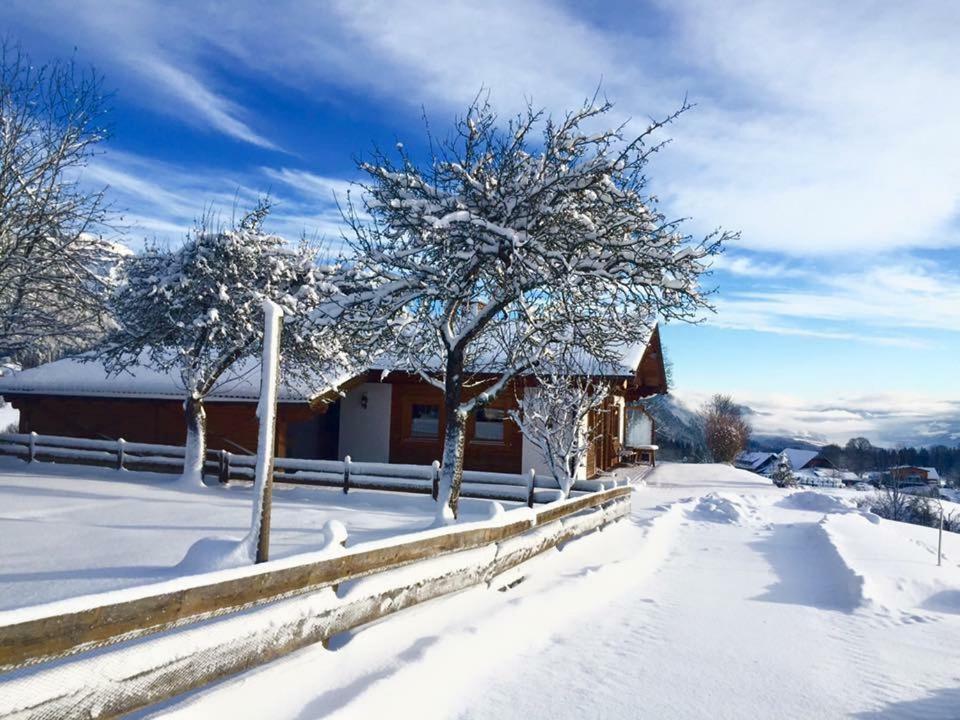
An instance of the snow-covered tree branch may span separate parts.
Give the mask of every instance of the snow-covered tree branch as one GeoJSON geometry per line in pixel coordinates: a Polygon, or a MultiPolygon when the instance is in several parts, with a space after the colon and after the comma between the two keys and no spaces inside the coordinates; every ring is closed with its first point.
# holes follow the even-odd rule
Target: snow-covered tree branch
{"type": "Polygon", "coordinates": [[[171,250],[153,246],[124,262],[122,281],[110,304],[119,326],[100,352],[108,371],[118,373],[131,366],[145,363],[164,371],[178,371],[184,386],[188,449],[184,469],[185,482],[200,485],[206,445],[204,400],[237,362],[257,355],[263,342],[263,308],[265,299],[277,303],[286,321],[280,351],[286,383],[300,383],[305,391],[324,390],[365,359],[359,351],[346,352],[347,335],[325,321],[329,314],[318,311],[338,289],[330,282],[337,268],[318,264],[317,253],[306,246],[292,247],[280,238],[263,232],[262,224],[269,210],[263,203],[231,229],[216,229],[201,224],[181,248],[171,250]]]}
{"type": "Polygon", "coordinates": [[[555,358],[541,364],[535,374],[535,385],[525,388],[518,400],[521,410],[509,412],[511,419],[518,425],[526,439],[540,451],[564,495],[569,495],[595,435],[595,429],[588,424],[591,412],[599,408],[608,394],[608,386],[597,379],[598,367],[574,348],[567,347],[560,350],[555,358]]]}
{"type": "Polygon", "coordinates": [[[612,105],[588,103],[557,121],[532,108],[503,125],[485,102],[472,104],[449,140],[433,144],[434,155],[420,164],[398,143],[396,155],[377,152],[359,167],[366,174],[361,207],[349,202],[345,214],[352,231],[348,239],[355,256],[349,288],[340,301],[375,345],[390,348],[395,368],[433,377],[445,390],[445,418],[441,510],[455,516],[462,472],[464,438],[468,415],[492,400],[518,376],[531,370],[565,344],[575,344],[599,362],[612,361],[619,345],[646,341],[653,318],[695,320],[707,305],[698,285],[705,257],[715,252],[728,235],[714,234],[696,243],[679,232],[679,223],[656,210],[656,198],[646,193],[644,167],[661,145],[653,142],[655,133],[676,114],[630,138],[624,128],[589,133],[584,127],[601,124],[612,105]]]}
{"type": "Polygon", "coordinates": [[[92,157],[97,145],[106,137],[104,99],[99,75],[77,69],[72,63],[55,63],[37,68],[18,47],[0,41],[0,356],[9,356],[27,364],[37,364],[65,350],[82,348],[104,335],[105,317],[103,307],[112,268],[119,257],[115,246],[99,237],[109,216],[101,192],[82,186],[79,175],[92,157]]]}

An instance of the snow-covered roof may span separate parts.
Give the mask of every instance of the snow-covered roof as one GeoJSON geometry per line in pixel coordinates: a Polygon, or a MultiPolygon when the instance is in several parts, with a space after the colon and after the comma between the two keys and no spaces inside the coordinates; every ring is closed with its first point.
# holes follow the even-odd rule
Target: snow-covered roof
{"type": "MultiPolygon", "coordinates": [[[[621,378],[629,378],[635,375],[653,336],[652,329],[641,342],[619,345],[611,348],[612,361],[602,361],[584,351],[572,359],[577,369],[577,374],[621,378]]],[[[475,358],[468,368],[468,372],[481,374],[486,373],[500,373],[505,363],[496,354],[475,358]]],[[[389,353],[383,353],[371,365],[369,369],[379,371],[404,371],[404,363],[389,353]]],[[[433,366],[439,369],[442,365],[438,359],[433,366]]]]}
{"type": "Polygon", "coordinates": [[[775,457],[776,453],[766,452],[742,452],[735,458],[735,465],[741,469],[754,470],[758,469],[771,459],[775,457]]]}
{"type": "MultiPolygon", "coordinates": [[[[100,361],[82,361],[76,358],[67,358],[29,369],[0,376],[0,394],[64,395],[98,397],[121,397],[151,399],[182,399],[186,393],[177,372],[165,373],[154,368],[138,365],[116,375],[109,375],[100,361]]],[[[239,362],[219,380],[207,400],[236,401],[258,400],[259,396],[260,376],[260,361],[253,359],[239,362]]],[[[317,394],[282,382],[277,395],[281,402],[307,402],[317,394]]]]}
{"type": "Polygon", "coordinates": [[[819,455],[817,451],[794,448],[785,448],[783,451],[790,463],[791,468],[795,470],[800,470],[811,461],[819,455]]]}

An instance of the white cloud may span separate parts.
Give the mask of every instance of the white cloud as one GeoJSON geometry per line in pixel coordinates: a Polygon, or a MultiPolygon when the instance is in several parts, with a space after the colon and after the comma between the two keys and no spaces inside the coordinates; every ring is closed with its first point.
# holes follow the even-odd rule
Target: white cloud
{"type": "Polygon", "coordinates": [[[132,154],[115,151],[99,157],[84,172],[85,181],[99,185],[109,185],[115,209],[123,213],[123,223],[126,227],[125,237],[132,239],[142,237],[172,241],[180,240],[204,214],[228,220],[253,207],[259,198],[268,193],[274,208],[266,228],[293,240],[300,236],[325,238],[334,243],[340,235],[342,222],[332,194],[348,187],[348,181],[280,169],[260,168],[250,173],[181,167],[132,154]],[[285,186],[273,192],[271,181],[285,179],[293,188],[285,186]]]}
{"type": "MultiPolygon", "coordinates": [[[[822,443],[831,442],[843,444],[852,437],[863,436],[880,445],[941,443],[953,445],[960,441],[960,402],[918,394],[888,393],[842,396],[829,401],[813,401],[787,394],[758,397],[745,390],[733,393],[734,400],[754,411],[749,417],[755,433],[799,438],[822,443]]],[[[701,407],[708,394],[679,391],[678,396],[688,407],[701,407]]]]}
{"type": "Polygon", "coordinates": [[[244,113],[237,105],[216,94],[203,85],[197,78],[182,70],[157,59],[149,58],[140,63],[140,67],[146,76],[150,78],[161,86],[161,94],[168,94],[185,103],[194,110],[202,122],[223,133],[238,140],[268,149],[279,150],[278,146],[253,130],[239,118],[244,113]]]}
{"type": "Polygon", "coordinates": [[[850,323],[860,328],[856,335],[870,339],[870,328],[937,330],[960,333],[960,273],[934,270],[923,265],[888,258],[875,265],[856,272],[823,272],[802,283],[721,292],[715,303],[718,311],[717,322],[732,327],[779,328],[773,331],[798,333],[825,330],[823,323],[850,323]]]}
{"type": "Polygon", "coordinates": [[[142,83],[166,89],[143,100],[169,112],[171,96],[181,101],[192,118],[238,139],[268,147],[273,144],[246,122],[247,111],[215,87],[215,69],[228,68],[300,90],[306,98],[330,85],[429,110],[434,118],[460,108],[483,86],[491,88],[497,106],[510,110],[528,97],[558,112],[577,103],[602,80],[604,89],[618,104],[617,118],[657,116],[675,107],[686,91],[700,106],[671,130],[677,141],[651,168],[654,186],[674,214],[691,215],[701,231],[718,224],[743,230],[742,246],[802,256],[960,245],[956,221],[960,192],[960,137],[952,126],[960,111],[960,96],[948,90],[960,84],[960,61],[953,30],[960,22],[960,5],[947,0],[922,4],[771,0],[735,5],[697,0],[609,8],[618,19],[592,18],[578,6],[541,2],[438,3],[343,0],[329,4],[278,2],[266,13],[259,4],[205,2],[179,6],[144,3],[118,5],[26,4],[17,7],[46,32],[87,37],[87,47],[142,83]]]}

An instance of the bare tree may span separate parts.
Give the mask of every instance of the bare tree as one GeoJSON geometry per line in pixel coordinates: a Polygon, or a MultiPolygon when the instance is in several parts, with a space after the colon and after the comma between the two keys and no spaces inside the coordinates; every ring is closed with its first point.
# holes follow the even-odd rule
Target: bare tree
{"type": "Polygon", "coordinates": [[[100,238],[108,215],[101,191],[86,188],[79,175],[106,134],[102,79],[93,71],[80,71],[71,61],[35,67],[19,47],[4,41],[0,46],[0,354],[31,364],[48,359],[59,351],[80,348],[103,334],[105,319],[103,307],[110,272],[117,258],[116,247],[100,238]]]}
{"type": "Polygon", "coordinates": [[[152,247],[124,263],[123,281],[110,304],[119,326],[99,353],[109,371],[119,373],[145,363],[160,370],[178,372],[184,389],[187,447],[183,479],[193,486],[201,485],[206,446],[206,418],[204,400],[240,361],[256,356],[263,342],[264,326],[262,314],[265,299],[275,302],[283,312],[286,327],[280,346],[281,366],[288,382],[299,384],[306,391],[327,389],[364,358],[360,353],[343,351],[344,333],[334,329],[320,308],[337,289],[329,282],[337,268],[318,265],[316,253],[303,244],[298,249],[261,229],[269,207],[263,203],[232,228],[214,229],[203,223],[181,248],[174,250],[152,247]]]}
{"type": "Polygon", "coordinates": [[[345,300],[346,309],[365,327],[371,343],[390,349],[395,369],[413,372],[445,394],[440,511],[446,521],[456,516],[468,417],[498,396],[518,376],[532,369],[562,345],[574,343],[601,361],[613,361],[619,345],[645,342],[653,318],[694,320],[707,305],[698,285],[704,257],[716,251],[726,235],[713,234],[698,243],[679,233],[679,221],[669,220],[656,209],[656,198],[645,193],[644,167],[661,145],[650,143],[655,133],[676,114],[629,138],[625,128],[594,131],[612,105],[590,102],[556,121],[531,108],[508,123],[500,123],[490,106],[475,101],[448,140],[431,144],[433,157],[418,165],[399,143],[396,161],[379,151],[359,168],[366,174],[362,212],[351,204],[345,213],[352,230],[348,241],[354,251],[356,283],[345,300]]]}
{"type": "Polygon", "coordinates": [[[704,406],[701,412],[704,423],[705,438],[708,449],[716,462],[732,463],[737,454],[744,450],[749,440],[751,430],[749,424],[743,416],[742,409],[735,403],[730,396],[718,394],[712,397],[704,406]]]}
{"type": "Polygon", "coordinates": [[[597,381],[598,366],[574,349],[563,348],[557,358],[543,363],[535,372],[535,385],[526,387],[518,399],[521,411],[511,410],[510,416],[530,443],[540,451],[564,495],[569,495],[596,432],[587,422],[591,412],[601,406],[608,393],[608,385],[597,381]]]}

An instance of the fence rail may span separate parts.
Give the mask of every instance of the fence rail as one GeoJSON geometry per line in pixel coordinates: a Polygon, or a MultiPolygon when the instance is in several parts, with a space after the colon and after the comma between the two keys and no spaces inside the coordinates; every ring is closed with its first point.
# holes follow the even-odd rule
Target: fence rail
{"type": "Polygon", "coordinates": [[[121,591],[124,600],[109,602],[110,594],[70,600],[68,612],[53,613],[58,604],[0,614],[0,672],[0,686],[0,719],[113,717],[167,699],[422,602],[480,584],[493,585],[505,572],[542,552],[615,521],[630,512],[630,487],[619,487],[560,502],[536,512],[517,510],[495,520],[425,532],[421,537],[365,544],[321,560],[296,562],[295,558],[180,580],[177,589],[157,591],[160,586],[121,591]],[[367,577],[342,597],[327,590],[343,582],[367,577]],[[454,556],[439,564],[431,561],[442,556],[454,556]]]}
{"type": "MultiPolygon", "coordinates": [[[[33,433],[1,433],[0,438],[0,455],[12,455],[30,462],[47,462],[89,465],[148,472],[179,473],[182,467],[185,450],[182,446],[129,442],[123,439],[107,440],[40,435],[33,433]]],[[[274,461],[274,482],[302,485],[340,488],[345,492],[357,489],[429,494],[436,500],[438,496],[440,465],[436,462],[426,466],[386,463],[354,462],[348,457],[343,460],[321,460],[280,457],[274,461]]],[[[462,497],[526,503],[530,505],[556,502],[564,497],[554,477],[532,473],[518,474],[463,471],[462,497]]],[[[215,476],[223,484],[233,480],[253,480],[256,457],[222,450],[208,450],[204,467],[206,475],[215,476]]],[[[573,496],[608,489],[624,483],[614,479],[577,481],[573,487],[573,496]]]]}

